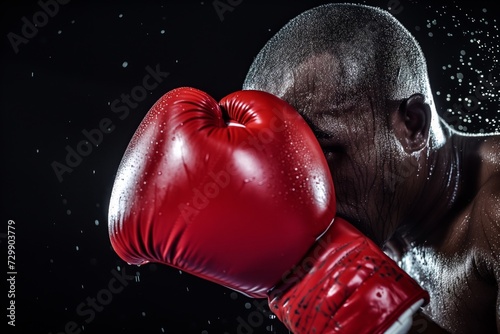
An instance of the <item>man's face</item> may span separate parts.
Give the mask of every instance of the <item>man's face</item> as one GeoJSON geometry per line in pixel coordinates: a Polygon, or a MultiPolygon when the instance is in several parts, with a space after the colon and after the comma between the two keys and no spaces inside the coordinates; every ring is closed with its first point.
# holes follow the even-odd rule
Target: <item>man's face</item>
{"type": "Polygon", "coordinates": [[[394,232],[399,204],[395,191],[394,174],[401,160],[395,138],[390,131],[385,114],[377,111],[382,105],[375,94],[362,87],[370,86],[362,80],[362,73],[356,73],[355,63],[350,69],[335,62],[329,54],[312,58],[295,71],[293,84],[285,90],[283,98],[298,110],[309,123],[322,147],[329,165],[336,191],[338,214],[352,223],[377,242],[382,243],[394,232]]]}

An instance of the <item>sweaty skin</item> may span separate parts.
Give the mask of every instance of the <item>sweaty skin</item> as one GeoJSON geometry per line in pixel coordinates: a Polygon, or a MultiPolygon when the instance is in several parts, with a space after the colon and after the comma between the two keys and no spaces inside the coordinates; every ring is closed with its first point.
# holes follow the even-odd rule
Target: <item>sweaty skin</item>
{"type": "Polygon", "coordinates": [[[269,41],[256,58],[242,88],[268,91],[287,101],[299,111],[315,132],[328,161],[336,189],[338,214],[354,224],[382,247],[430,293],[431,301],[422,312],[450,333],[500,333],[500,135],[471,136],[454,131],[438,116],[431,91],[424,57],[417,43],[405,28],[385,11],[361,5],[333,4],[318,7],[298,16],[269,41]]]}

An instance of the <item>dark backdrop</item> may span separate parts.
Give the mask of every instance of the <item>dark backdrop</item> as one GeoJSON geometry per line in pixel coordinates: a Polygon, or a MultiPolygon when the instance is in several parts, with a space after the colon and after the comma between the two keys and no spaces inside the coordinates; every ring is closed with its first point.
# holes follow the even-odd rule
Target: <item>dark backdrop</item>
{"type": "MultiPolygon", "coordinates": [[[[131,267],[120,260],[110,247],[107,230],[107,209],[115,172],[128,142],[146,112],[162,94],[178,86],[192,86],[206,91],[218,99],[240,87],[253,58],[268,39],[289,20],[303,11],[327,1],[277,1],[223,0],[214,2],[225,12],[218,14],[213,1],[124,1],[113,3],[106,1],[61,0],[56,8],[54,0],[3,2],[1,8],[0,106],[2,121],[2,201],[0,241],[6,279],[15,276],[15,298],[9,298],[10,284],[2,285],[2,321],[7,323],[10,301],[15,300],[15,327],[9,326],[9,331],[50,333],[94,333],[108,330],[119,333],[288,333],[261,305],[227,289],[164,266],[150,265],[131,267]],[[140,87],[149,67],[168,73],[158,78],[158,86],[142,97],[140,87]],[[116,99],[123,106],[123,94],[137,93],[141,100],[127,108],[130,113],[114,113],[111,106],[116,99]],[[15,230],[15,268],[7,268],[8,221],[15,230]],[[72,158],[72,168],[55,172],[53,167],[65,165],[68,151],[79,147],[87,153],[82,159],[72,158]],[[97,135],[95,131],[106,118],[114,131],[97,135]],[[93,144],[85,147],[85,131],[95,134],[93,144]]],[[[421,1],[385,1],[363,1],[389,10],[417,37],[427,57],[431,81],[440,113],[458,129],[474,132],[499,131],[499,54],[498,11],[482,0],[462,5],[450,2],[446,5],[421,1]]]]}

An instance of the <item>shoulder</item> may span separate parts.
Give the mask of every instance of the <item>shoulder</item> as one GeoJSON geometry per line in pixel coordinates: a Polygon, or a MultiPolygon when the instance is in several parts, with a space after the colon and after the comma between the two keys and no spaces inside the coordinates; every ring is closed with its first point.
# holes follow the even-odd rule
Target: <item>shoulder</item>
{"type": "Polygon", "coordinates": [[[481,162],[479,173],[479,179],[478,190],[474,202],[477,216],[482,222],[486,230],[496,229],[498,233],[489,237],[495,237],[500,248],[500,159],[500,135],[485,137],[484,141],[480,145],[478,154],[481,162]]]}
{"type": "Polygon", "coordinates": [[[486,138],[480,147],[479,153],[481,161],[480,174],[480,184],[474,205],[479,209],[478,213],[482,219],[485,228],[492,232],[498,232],[490,237],[496,239],[496,243],[500,248],[500,135],[498,136],[491,136],[486,138]]]}
{"type": "Polygon", "coordinates": [[[492,176],[496,176],[500,175],[500,135],[486,136],[480,145],[478,154],[482,162],[481,170],[482,178],[486,181],[492,176]]]}
{"type": "MultiPolygon", "coordinates": [[[[474,213],[478,215],[485,229],[498,229],[499,234],[500,232],[500,173],[490,175],[490,176],[482,185],[478,192],[474,201],[474,213]]],[[[491,235],[491,237],[496,237],[500,245],[500,234],[495,235],[491,235]]]]}
{"type": "Polygon", "coordinates": [[[477,178],[477,183],[475,195],[470,213],[471,233],[469,237],[472,242],[475,256],[480,268],[487,269],[484,271],[494,274],[500,285],[500,135],[492,135],[475,139],[480,143],[476,152],[477,157],[480,162],[477,178]]]}
{"type": "Polygon", "coordinates": [[[480,274],[481,271],[487,275],[482,277],[489,277],[493,279],[489,282],[496,282],[497,296],[497,311],[496,313],[498,329],[500,333],[500,175],[497,173],[488,179],[480,190],[475,201],[475,207],[478,211],[476,214],[481,227],[478,232],[475,244],[478,245],[476,253],[478,261],[476,268],[480,274]]]}
{"type": "Polygon", "coordinates": [[[480,252],[482,258],[489,269],[488,271],[493,273],[500,282],[500,172],[490,174],[488,179],[483,183],[476,196],[471,214],[471,218],[475,225],[474,232],[475,238],[474,243],[480,252]]]}

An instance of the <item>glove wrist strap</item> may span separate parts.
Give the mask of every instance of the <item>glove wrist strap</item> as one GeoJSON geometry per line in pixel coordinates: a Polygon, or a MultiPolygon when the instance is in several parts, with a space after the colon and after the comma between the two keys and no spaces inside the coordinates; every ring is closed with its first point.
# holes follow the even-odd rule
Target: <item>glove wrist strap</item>
{"type": "Polygon", "coordinates": [[[269,305],[272,312],[294,333],[382,333],[392,325],[404,312],[421,299],[428,301],[429,295],[392,260],[386,255],[370,240],[344,220],[337,218],[329,230],[321,237],[298,265],[293,268],[269,294],[269,305]]]}

